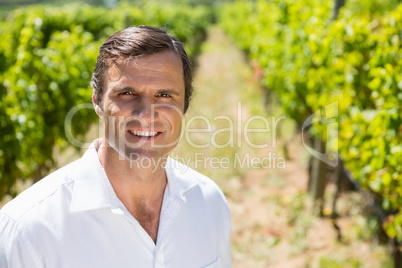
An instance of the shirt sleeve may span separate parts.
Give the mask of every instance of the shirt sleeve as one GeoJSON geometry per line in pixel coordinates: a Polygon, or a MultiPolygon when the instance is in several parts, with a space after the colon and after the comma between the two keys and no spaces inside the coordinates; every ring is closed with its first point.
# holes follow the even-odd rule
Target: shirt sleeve
{"type": "Polygon", "coordinates": [[[226,215],[223,219],[223,228],[222,232],[223,234],[223,238],[220,245],[222,254],[221,263],[221,267],[229,268],[232,267],[231,264],[231,220],[229,208],[227,207],[227,203],[225,203],[225,211],[224,215],[226,215]]]}
{"type": "Polygon", "coordinates": [[[34,248],[31,241],[28,237],[27,232],[16,222],[8,216],[4,214],[0,213],[0,267],[9,268],[15,268],[19,267],[24,268],[29,268],[33,267],[38,268],[45,267],[39,264],[39,259],[34,253],[34,248]]]}

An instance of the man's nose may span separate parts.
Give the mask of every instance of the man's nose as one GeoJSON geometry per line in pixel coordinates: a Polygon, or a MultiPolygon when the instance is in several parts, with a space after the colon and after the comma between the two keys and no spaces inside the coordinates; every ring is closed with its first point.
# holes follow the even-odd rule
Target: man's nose
{"type": "Polygon", "coordinates": [[[140,118],[148,124],[156,120],[158,114],[155,108],[153,98],[149,97],[141,97],[140,101],[136,104],[133,111],[133,115],[138,117],[140,118]]]}

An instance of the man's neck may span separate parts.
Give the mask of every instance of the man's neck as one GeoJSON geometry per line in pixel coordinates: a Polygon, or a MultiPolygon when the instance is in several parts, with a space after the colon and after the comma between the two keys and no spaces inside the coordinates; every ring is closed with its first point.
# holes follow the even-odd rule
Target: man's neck
{"type": "Polygon", "coordinates": [[[166,176],[165,169],[163,168],[167,160],[167,156],[161,159],[147,159],[146,164],[148,165],[142,165],[142,158],[132,162],[120,156],[118,152],[108,145],[104,139],[103,142],[99,147],[98,152],[99,159],[111,183],[117,183],[125,187],[128,187],[133,190],[132,194],[133,196],[140,195],[142,191],[147,191],[148,188],[151,195],[146,195],[151,198],[153,194],[158,195],[158,188],[164,189],[166,182],[166,176]]]}
{"type": "Polygon", "coordinates": [[[165,171],[163,167],[167,157],[161,161],[149,161],[158,164],[157,166],[153,165],[149,167],[145,168],[135,164],[131,163],[127,160],[122,160],[118,153],[111,147],[107,145],[107,141],[102,141],[105,143],[98,149],[98,156],[108,178],[117,196],[122,202],[128,210],[141,224],[155,242],[159,223],[159,217],[163,199],[164,191],[167,183],[167,179],[165,171]]]}

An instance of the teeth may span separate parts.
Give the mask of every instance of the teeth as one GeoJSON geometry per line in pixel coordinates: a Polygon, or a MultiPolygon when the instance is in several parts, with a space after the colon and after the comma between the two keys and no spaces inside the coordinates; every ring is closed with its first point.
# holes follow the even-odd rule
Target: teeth
{"type": "Polygon", "coordinates": [[[150,137],[156,136],[155,135],[159,132],[155,132],[141,131],[135,131],[129,130],[130,132],[131,133],[137,136],[150,137]]]}

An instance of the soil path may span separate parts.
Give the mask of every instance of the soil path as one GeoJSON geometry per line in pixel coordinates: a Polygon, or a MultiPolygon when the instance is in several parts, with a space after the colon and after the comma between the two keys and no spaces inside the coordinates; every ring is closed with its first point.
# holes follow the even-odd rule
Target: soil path
{"type": "MultiPolygon", "coordinates": [[[[292,161],[285,158],[280,147],[284,140],[278,136],[288,124],[284,118],[275,125],[280,115],[267,114],[263,107],[264,101],[263,93],[245,56],[219,28],[213,27],[200,55],[194,82],[196,93],[187,116],[190,120],[196,116],[205,116],[211,123],[213,131],[229,127],[225,120],[212,120],[217,116],[229,117],[233,124],[234,149],[229,145],[222,148],[216,147],[212,143],[223,144],[230,139],[230,134],[226,133],[226,137],[221,137],[222,142],[216,141],[216,136],[204,134],[203,145],[208,140],[212,146],[202,149],[193,147],[195,137],[183,140],[175,152],[183,157],[188,164],[214,179],[225,192],[230,206],[232,218],[232,245],[233,267],[280,267],[296,267],[304,262],[304,257],[297,256],[298,251],[303,251],[304,247],[294,249],[296,256],[289,258],[289,252],[292,248],[284,237],[287,236],[288,214],[282,207],[304,192],[307,176],[304,168],[298,163],[300,148],[293,149],[301,144],[290,143],[290,148],[299,152],[290,152],[292,161]],[[208,161],[214,157],[229,158],[230,165],[217,168],[208,161]],[[245,133],[246,128],[270,129],[270,133],[245,133]],[[202,151],[202,158],[195,156],[197,151],[202,151]],[[259,116],[263,116],[267,121],[262,120],[259,116]]],[[[196,125],[194,120],[190,128],[196,125]]]]}

